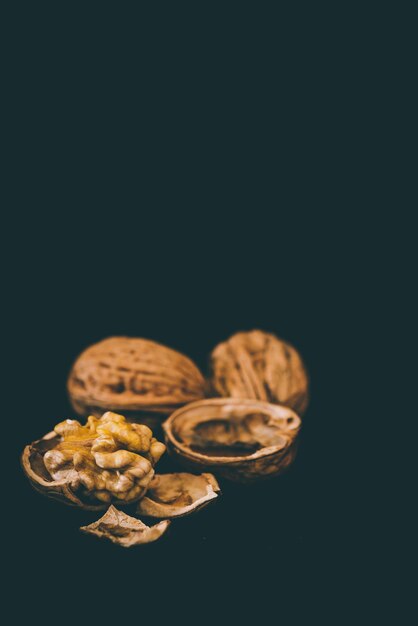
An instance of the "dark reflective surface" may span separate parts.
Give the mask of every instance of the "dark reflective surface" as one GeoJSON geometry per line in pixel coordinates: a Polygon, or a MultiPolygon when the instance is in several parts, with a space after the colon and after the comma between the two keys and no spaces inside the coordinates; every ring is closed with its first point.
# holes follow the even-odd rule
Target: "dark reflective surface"
{"type": "MultiPolygon", "coordinates": [[[[140,258],[124,281],[120,266],[114,266],[119,286],[115,293],[107,270],[84,265],[80,258],[55,279],[50,274],[33,286],[28,281],[18,296],[31,313],[19,327],[25,366],[20,372],[18,413],[20,426],[14,433],[13,463],[14,527],[16,536],[14,564],[18,571],[29,567],[36,574],[24,593],[35,603],[43,587],[60,596],[74,587],[94,590],[95,599],[102,588],[109,603],[110,587],[132,599],[145,595],[147,603],[158,602],[167,612],[169,603],[178,608],[227,597],[235,604],[282,603],[296,612],[302,607],[295,603],[301,588],[313,589],[343,547],[340,504],[341,486],[337,471],[340,421],[344,419],[338,387],[342,373],[332,363],[337,351],[331,326],[335,316],[326,284],[319,282],[317,296],[312,298],[310,281],[301,281],[297,267],[285,283],[286,299],[281,298],[274,282],[261,273],[256,295],[247,293],[243,275],[239,291],[226,278],[214,285],[191,275],[193,294],[184,285],[184,273],[172,275],[161,265],[148,276],[148,281],[136,281],[138,275],[147,274],[147,264],[140,258]],[[237,485],[220,479],[222,494],[215,502],[194,516],[174,521],[167,535],[155,544],[128,551],[81,534],[78,527],[93,522],[98,516],[51,501],[34,491],[18,467],[18,453],[26,443],[46,433],[57,421],[74,416],[66,396],[66,378],[72,362],[79,352],[90,343],[113,334],[137,335],[152,338],[187,353],[205,371],[207,355],[213,346],[233,332],[257,327],[272,331],[294,343],[304,357],[311,379],[311,402],[302,424],[299,450],[293,466],[281,477],[249,486],[237,485]],[[94,275],[93,287],[86,278],[94,275]]],[[[167,455],[159,462],[158,471],[168,472],[180,469],[167,455]]],[[[346,337],[338,337],[343,351],[346,337]]],[[[112,611],[120,602],[111,600],[112,611]]]]}

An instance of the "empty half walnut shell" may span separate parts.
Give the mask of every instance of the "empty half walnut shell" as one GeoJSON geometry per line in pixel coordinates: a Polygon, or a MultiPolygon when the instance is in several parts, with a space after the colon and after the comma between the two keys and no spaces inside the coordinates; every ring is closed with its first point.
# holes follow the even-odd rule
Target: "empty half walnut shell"
{"type": "Polygon", "coordinates": [[[301,421],[297,414],[287,407],[254,400],[230,398],[217,398],[192,403],[174,412],[163,425],[168,451],[184,466],[195,470],[208,471],[236,482],[252,482],[280,474],[290,465],[296,455],[296,440],[301,421]]]}
{"type": "Polygon", "coordinates": [[[138,503],[137,512],[148,517],[163,518],[171,518],[182,517],[197,511],[215,499],[220,490],[214,475],[207,473],[196,475],[188,473],[157,474],[150,483],[147,493],[138,503]]]}
{"type": "Polygon", "coordinates": [[[285,341],[278,339],[275,335],[258,330],[247,332],[240,332],[233,335],[226,341],[220,344],[212,351],[210,359],[211,377],[211,387],[215,395],[226,397],[247,398],[285,405],[291,408],[300,415],[304,413],[308,404],[308,377],[302,360],[296,349],[285,341]]]}
{"type": "Polygon", "coordinates": [[[153,426],[162,420],[157,415],[166,416],[181,405],[204,397],[205,381],[197,366],[185,355],[155,342],[141,338],[111,337],[89,347],[78,357],[73,366],[68,379],[68,389],[70,400],[75,410],[81,415],[93,414],[99,417],[105,409],[120,412],[133,421],[145,422],[153,426]],[[149,412],[157,414],[150,423],[149,412]]]}
{"type": "Polygon", "coordinates": [[[119,510],[112,505],[100,519],[90,525],[79,528],[82,532],[95,536],[101,539],[107,539],[114,543],[123,547],[130,547],[150,543],[159,539],[165,532],[170,524],[170,521],[164,520],[153,526],[149,527],[140,520],[130,516],[119,510]]]}
{"type": "Polygon", "coordinates": [[[83,427],[78,421],[68,419],[56,425],[54,431],[46,435],[41,439],[25,447],[22,456],[22,466],[33,487],[42,493],[71,505],[92,510],[102,509],[114,502],[123,505],[135,502],[144,495],[154,475],[154,466],[165,451],[165,445],[155,439],[147,425],[128,423],[123,416],[111,412],[107,412],[99,419],[91,415],[83,427]]]}

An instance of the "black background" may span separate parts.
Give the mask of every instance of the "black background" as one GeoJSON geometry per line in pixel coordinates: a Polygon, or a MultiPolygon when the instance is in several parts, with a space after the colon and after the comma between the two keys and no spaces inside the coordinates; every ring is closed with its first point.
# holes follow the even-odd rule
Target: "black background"
{"type": "MultiPolygon", "coordinates": [[[[19,305],[15,310],[19,331],[16,369],[25,354],[25,378],[16,379],[20,420],[13,462],[16,469],[16,501],[12,526],[19,528],[15,562],[24,569],[29,564],[37,572],[27,589],[34,602],[43,586],[57,594],[87,587],[96,596],[110,579],[113,589],[163,605],[157,610],[183,605],[183,594],[189,594],[188,606],[211,600],[212,609],[229,599],[237,612],[273,602],[280,590],[281,600],[292,613],[307,610],[297,600],[302,588],[307,602],[325,602],[327,595],[346,591],[341,579],[352,558],[354,528],[350,519],[354,512],[347,504],[351,488],[341,459],[346,445],[344,421],[350,418],[344,383],[351,369],[350,353],[357,350],[353,327],[346,326],[351,294],[346,292],[349,281],[341,255],[335,255],[317,231],[300,225],[296,231],[287,221],[285,210],[282,223],[272,214],[259,218],[256,210],[226,225],[223,221],[185,231],[188,219],[174,230],[173,219],[159,218],[152,223],[135,222],[135,231],[118,225],[102,236],[90,230],[91,239],[85,235],[84,223],[65,247],[41,237],[42,255],[25,266],[25,279],[17,293],[19,305]],[[149,337],[189,354],[205,370],[210,349],[234,331],[256,328],[272,331],[292,342],[302,353],[311,377],[311,403],[303,421],[300,449],[295,462],[286,476],[250,487],[221,482],[222,496],[211,506],[193,516],[173,522],[169,534],[156,544],[128,551],[82,535],[77,528],[98,518],[95,513],[81,512],[52,501],[33,491],[18,466],[18,455],[23,446],[49,430],[57,421],[74,416],[67,399],[65,385],[69,369],[78,352],[91,343],[114,334],[149,337]],[[251,220],[250,228],[241,228],[246,219],[251,220]],[[160,239],[160,228],[169,236],[160,239]]],[[[210,221],[208,213],[194,209],[194,220],[210,221]]],[[[175,469],[168,458],[160,461],[160,472],[175,469]]]]}
{"type": "MultiPolygon", "coordinates": [[[[135,28],[139,21],[112,14],[73,16],[50,15],[39,30],[29,14],[19,16],[9,50],[10,83],[7,121],[12,139],[7,149],[8,212],[14,223],[4,229],[5,270],[4,344],[9,347],[6,412],[12,481],[7,483],[6,543],[11,532],[10,581],[23,600],[13,606],[17,617],[35,611],[44,618],[189,620],[286,617],[289,623],[308,624],[315,614],[338,625],[369,591],[370,532],[365,517],[371,489],[362,500],[354,478],[360,470],[361,437],[352,416],[366,426],[363,407],[373,395],[371,357],[381,316],[371,309],[391,274],[378,254],[388,225],[393,242],[394,224],[379,208],[376,189],[390,201],[393,191],[379,164],[393,132],[381,107],[391,63],[380,63],[392,45],[369,44],[378,16],[363,16],[344,30],[347,16],[331,16],[334,27],[313,28],[310,14],[299,15],[293,24],[259,15],[221,16],[217,38],[203,20],[184,40],[171,25],[171,17],[162,15],[149,33],[124,33],[128,22],[135,28]],[[146,336],[186,353],[205,371],[209,351],[235,331],[257,328],[272,332],[294,344],[302,354],[311,377],[311,402],[303,422],[299,454],[287,475],[249,488],[221,482],[222,497],[198,515],[174,522],[163,540],[141,549],[125,550],[80,534],[79,528],[95,517],[51,501],[32,491],[19,466],[19,451],[62,419],[74,416],[66,396],[65,382],[73,360],[87,345],[110,335],[146,336]],[[243,25],[242,18],[253,24],[254,32],[243,25]]],[[[161,471],[171,470],[170,459],[162,460],[161,471]]]]}

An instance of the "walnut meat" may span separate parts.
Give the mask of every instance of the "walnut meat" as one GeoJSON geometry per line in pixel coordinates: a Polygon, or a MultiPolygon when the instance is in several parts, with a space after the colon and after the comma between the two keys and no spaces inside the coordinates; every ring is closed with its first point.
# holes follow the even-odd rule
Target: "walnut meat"
{"type": "Polygon", "coordinates": [[[24,469],[36,489],[71,504],[93,509],[101,508],[112,503],[128,504],[141,498],[145,493],[154,475],[154,467],[164,452],[166,446],[155,439],[150,429],[145,425],[127,422],[124,416],[107,411],[100,419],[90,415],[84,427],[76,420],[66,420],[56,425],[54,431],[25,449],[22,459],[24,469]]]}
{"type": "Polygon", "coordinates": [[[204,397],[205,387],[204,378],[194,363],[187,356],[147,339],[120,337],[111,337],[89,347],[78,357],[73,366],[68,381],[68,390],[71,402],[75,410],[82,415],[101,415],[104,410],[109,409],[121,412],[132,420],[146,421],[153,425],[158,423],[158,418],[149,422],[149,413],[167,415],[180,406],[187,403],[204,397]]]}
{"type": "Polygon", "coordinates": [[[271,334],[258,330],[237,333],[224,342],[219,344],[213,351],[210,358],[211,376],[211,388],[217,396],[254,399],[285,405],[291,408],[300,415],[304,413],[308,404],[308,379],[305,367],[299,354],[294,347],[271,334]]]}

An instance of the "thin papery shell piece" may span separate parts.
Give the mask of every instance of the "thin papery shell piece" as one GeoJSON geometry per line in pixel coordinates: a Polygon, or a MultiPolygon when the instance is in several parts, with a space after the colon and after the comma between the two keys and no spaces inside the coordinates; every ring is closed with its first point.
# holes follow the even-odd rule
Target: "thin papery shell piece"
{"type": "Polygon", "coordinates": [[[231,398],[215,398],[189,404],[173,413],[163,425],[168,450],[184,467],[197,471],[208,471],[236,482],[254,482],[258,480],[279,475],[292,463],[296,453],[297,436],[302,422],[297,414],[287,407],[254,400],[231,398]]]}
{"type": "Polygon", "coordinates": [[[126,514],[112,505],[100,519],[90,525],[81,527],[80,530],[85,533],[93,535],[101,539],[106,539],[116,544],[126,548],[145,544],[153,542],[159,539],[166,531],[171,522],[168,520],[162,521],[151,527],[147,526],[140,520],[126,514]]]}
{"type": "Polygon", "coordinates": [[[220,488],[214,476],[208,473],[197,475],[187,473],[157,474],[151,482],[147,494],[138,502],[137,511],[141,515],[158,518],[175,518],[184,516],[197,511],[217,498],[220,488]]]}

